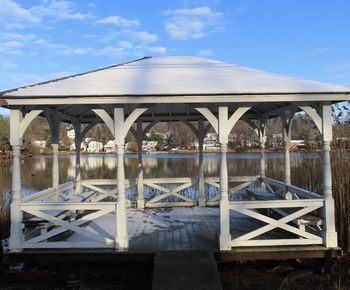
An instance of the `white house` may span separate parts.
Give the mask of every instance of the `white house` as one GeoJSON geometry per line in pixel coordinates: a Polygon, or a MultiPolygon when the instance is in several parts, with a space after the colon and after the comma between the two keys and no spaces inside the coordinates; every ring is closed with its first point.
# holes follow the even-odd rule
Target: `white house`
{"type": "MultiPolygon", "coordinates": [[[[82,142],[81,145],[81,151],[87,151],[88,145],[84,142],[82,142]]],[[[70,147],[70,151],[74,151],[76,150],[75,143],[73,143],[70,147]]]]}
{"type": "Polygon", "coordinates": [[[75,131],[76,130],[72,129],[67,131],[67,135],[70,140],[74,140],[75,138],[75,131]]]}
{"type": "Polygon", "coordinates": [[[111,140],[107,142],[104,146],[104,151],[108,153],[112,153],[115,152],[116,148],[115,147],[115,141],[113,140],[111,140]]]}
{"type": "Polygon", "coordinates": [[[293,148],[304,148],[305,146],[305,140],[291,140],[290,143],[290,147],[293,148]]]}
{"type": "Polygon", "coordinates": [[[144,140],[142,143],[142,151],[156,151],[156,147],[158,143],[157,141],[148,141],[144,140]]]}
{"type": "Polygon", "coordinates": [[[88,145],[87,151],[91,153],[98,153],[103,151],[103,144],[102,142],[94,141],[90,141],[88,145]]]}
{"type": "Polygon", "coordinates": [[[35,140],[33,143],[33,144],[35,147],[40,149],[40,151],[41,151],[45,149],[46,149],[47,141],[45,140],[35,140]]]}

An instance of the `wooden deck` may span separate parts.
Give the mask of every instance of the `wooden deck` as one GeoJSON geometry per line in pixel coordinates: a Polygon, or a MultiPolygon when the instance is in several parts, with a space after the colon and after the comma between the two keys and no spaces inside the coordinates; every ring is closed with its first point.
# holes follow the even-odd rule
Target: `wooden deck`
{"type": "MultiPolygon", "coordinates": [[[[128,209],[128,232],[130,241],[128,254],[152,254],[162,251],[185,251],[206,250],[215,254],[219,260],[235,260],[236,258],[243,259],[247,257],[250,259],[259,259],[259,255],[264,259],[274,258],[303,257],[314,257],[318,258],[333,255],[340,251],[338,247],[333,254],[328,249],[322,246],[283,246],[257,247],[240,247],[234,248],[230,251],[220,252],[218,239],[220,230],[219,217],[219,209],[214,207],[178,207],[176,208],[150,209],[128,209]]],[[[264,223],[233,211],[230,212],[230,225],[233,238],[252,231],[264,225],[264,223]]],[[[100,218],[92,222],[87,226],[89,230],[94,230],[97,234],[101,231],[108,232],[114,236],[115,222],[114,215],[110,214],[100,218]]],[[[277,229],[262,236],[266,239],[281,238],[294,238],[289,232],[277,229]]],[[[79,234],[74,234],[66,241],[77,241],[85,238],[79,234]]]]}
{"type": "MultiPolygon", "coordinates": [[[[238,260],[281,259],[306,258],[318,258],[337,257],[341,252],[339,248],[327,248],[321,245],[286,246],[246,247],[235,247],[228,251],[219,251],[219,209],[215,207],[178,207],[174,208],[150,209],[137,209],[131,208],[127,209],[129,244],[128,252],[119,252],[112,248],[100,249],[25,249],[21,252],[8,254],[11,259],[25,261],[41,260],[45,263],[49,260],[53,262],[74,262],[78,261],[89,262],[152,262],[156,253],[163,251],[190,251],[205,250],[213,253],[217,261],[221,262],[238,260]]],[[[230,232],[234,238],[259,228],[265,224],[257,220],[243,215],[234,211],[230,211],[230,232]]],[[[115,235],[116,219],[114,214],[107,214],[87,224],[84,228],[112,239],[115,235]]],[[[289,238],[296,238],[290,233],[281,229],[277,229],[261,235],[264,239],[289,238]]],[[[66,242],[89,242],[88,238],[77,233],[65,237],[66,242]]]]}
{"type": "MultiPolygon", "coordinates": [[[[180,207],[176,208],[152,209],[128,209],[128,232],[130,241],[128,253],[154,253],[160,251],[205,250],[213,252],[219,251],[219,209],[207,207],[180,207]]],[[[241,235],[260,227],[262,223],[254,219],[232,212],[231,214],[230,221],[233,237],[241,235]]],[[[111,239],[115,235],[116,221],[114,214],[108,214],[91,222],[85,227],[90,231],[105,235],[108,233],[111,239]]],[[[89,242],[88,238],[76,233],[67,239],[67,242],[75,242],[80,241],[89,242]]],[[[279,231],[278,236],[284,235],[279,231]]],[[[274,236],[270,234],[266,238],[274,236]]]]}

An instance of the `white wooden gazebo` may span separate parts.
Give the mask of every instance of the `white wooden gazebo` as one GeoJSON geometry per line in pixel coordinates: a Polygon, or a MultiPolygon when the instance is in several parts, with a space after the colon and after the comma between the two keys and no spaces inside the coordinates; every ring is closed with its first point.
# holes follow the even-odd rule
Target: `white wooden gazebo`
{"type": "Polygon", "coordinates": [[[127,216],[132,209],[126,197],[126,189],[133,187],[137,188],[137,208],[178,207],[218,207],[219,228],[217,233],[220,251],[229,251],[237,247],[263,246],[320,245],[326,248],[337,248],[337,239],[332,192],[330,157],[330,143],[332,139],[332,124],[331,105],[335,102],[350,100],[350,88],[280,75],[202,58],[175,56],[171,57],[148,57],[79,74],[1,92],[0,97],[11,111],[11,141],[13,157],[10,251],[17,252],[27,249],[108,248],[120,251],[129,251],[130,234],[127,216]],[[143,178],[142,155],[141,148],[143,136],[158,122],[182,121],[195,133],[200,145],[200,162],[199,171],[182,178],[143,178]],[[311,117],[322,135],[323,147],[323,193],[319,194],[295,187],[291,183],[290,173],[289,146],[292,118],[297,111],[303,111],[311,117]],[[54,159],[52,187],[27,197],[21,197],[20,151],[24,132],[33,119],[38,116],[46,117],[51,128],[54,159]],[[84,136],[94,125],[102,122],[106,124],[115,138],[117,166],[117,178],[108,180],[80,180],[80,144],[84,136]],[[228,135],[240,118],[252,126],[259,136],[261,152],[260,174],[256,176],[228,176],[226,155],[228,135]],[[265,177],[264,145],[266,140],[266,121],[274,117],[280,117],[283,123],[285,164],[283,182],[265,177]],[[75,129],[76,157],[76,179],[72,182],[59,184],[58,165],[59,122],[71,123],[75,129]],[[203,138],[211,127],[218,133],[221,156],[220,177],[205,177],[203,171],[203,138]],[[131,130],[139,144],[139,167],[138,176],[125,180],[124,159],[125,136],[131,130]],[[231,224],[232,212],[238,212],[265,224],[238,236],[231,224]],[[116,228],[112,238],[88,229],[87,224],[105,215],[115,216],[116,228]],[[84,236],[88,240],[69,241],[61,234],[68,231],[84,236]],[[266,237],[267,233],[278,228],[284,229],[291,237],[266,237]],[[249,193],[250,198],[241,201],[229,197],[239,193],[249,193]],[[145,196],[146,187],[156,189],[159,194],[151,198],[145,196]],[[23,213],[30,217],[30,221],[37,223],[29,232],[23,213]],[[209,197],[206,191],[209,186],[219,189],[217,195],[209,197]],[[317,212],[323,212],[317,221],[308,219],[308,215],[317,212]],[[187,197],[184,190],[192,187],[196,191],[195,195],[187,197]],[[267,209],[280,217],[270,217],[263,209],[267,209]]]}

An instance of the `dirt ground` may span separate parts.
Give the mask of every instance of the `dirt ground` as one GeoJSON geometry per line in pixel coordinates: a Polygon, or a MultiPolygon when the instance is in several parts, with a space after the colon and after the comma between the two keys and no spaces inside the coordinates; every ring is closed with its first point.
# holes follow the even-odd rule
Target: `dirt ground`
{"type": "MultiPolygon", "coordinates": [[[[152,264],[107,264],[79,264],[41,265],[33,263],[29,265],[4,266],[0,271],[0,289],[152,289],[152,264]]],[[[304,260],[244,262],[239,262],[219,264],[218,268],[224,290],[229,289],[235,290],[272,289],[306,289],[310,290],[327,289],[350,289],[350,258],[344,257],[327,263],[323,260],[304,260]]]]}
{"type": "Polygon", "coordinates": [[[232,263],[219,265],[223,289],[245,290],[278,289],[282,290],[297,289],[306,289],[311,290],[322,289],[326,290],[331,289],[350,289],[350,258],[344,256],[344,258],[325,261],[320,259],[308,260],[298,261],[300,260],[278,261],[266,261],[239,263],[232,263]]]}

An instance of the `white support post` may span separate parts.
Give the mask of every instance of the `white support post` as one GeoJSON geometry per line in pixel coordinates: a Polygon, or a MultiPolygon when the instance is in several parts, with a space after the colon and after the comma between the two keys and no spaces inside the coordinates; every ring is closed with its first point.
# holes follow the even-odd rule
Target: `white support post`
{"type": "Polygon", "coordinates": [[[143,134],[142,125],[142,120],[138,120],[137,123],[137,131],[136,133],[137,137],[138,157],[138,167],[137,188],[137,204],[138,208],[144,208],[145,203],[144,196],[143,174],[142,153],[142,139],[143,134]]]}
{"type": "Polygon", "coordinates": [[[286,111],[281,114],[282,127],[283,131],[283,137],[284,159],[284,179],[285,189],[283,194],[285,199],[292,199],[292,195],[289,191],[287,187],[291,185],[291,175],[290,158],[290,154],[289,149],[291,138],[291,132],[292,122],[294,115],[294,111],[286,111]]]}
{"type": "Polygon", "coordinates": [[[230,250],[231,248],[230,220],[229,206],[228,193],[228,175],[227,160],[226,156],[227,152],[227,147],[229,130],[228,125],[228,107],[219,107],[219,116],[218,121],[219,129],[219,138],[221,158],[220,167],[220,239],[220,250],[230,250]]]}
{"type": "Polygon", "coordinates": [[[59,129],[61,120],[59,116],[53,115],[51,115],[48,113],[45,114],[50,127],[52,144],[51,143],[53,154],[52,175],[52,187],[56,189],[57,191],[56,193],[52,198],[53,201],[58,201],[60,192],[59,191],[59,163],[58,158],[59,136],[59,129]]]}
{"type": "Polygon", "coordinates": [[[81,162],[80,158],[81,152],[81,145],[82,141],[81,132],[81,123],[79,122],[74,122],[73,125],[75,132],[75,142],[76,156],[75,175],[75,189],[74,193],[76,194],[80,194],[81,192],[81,162]]]}
{"type": "Polygon", "coordinates": [[[124,158],[125,135],[124,134],[125,125],[124,118],[124,108],[114,108],[115,139],[117,158],[117,190],[118,194],[117,209],[117,238],[116,236],[117,244],[117,249],[121,251],[126,251],[128,248],[129,241],[127,229],[126,205],[125,186],[124,158]]]}
{"type": "Polygon", "coordinates": [[[12,197],[10,209],[10,215],[11,221],[10,234],[9,247],[11,252],[17,252],[22,250],[23,237],[22,224],[22,220],[23,216],[20,209],[21,203],[21,183],[20,160],[20,151],[22,143],[20,136],[20,124],[22,120],[23,116],[21,110],[11,110],[10,117],[10,142],[12,146],[13,157],[12,180],[12,186],[11,191],[12,197]]]}
{"type": "Polygon", "coordinates": [[[284,133],[283,135],[283,139],[284,157],[284,181],[285,185],[291,185],[291,178],[290,159],[290,154],[289,149],[290,139],[288,135],[284,133]]]}
{"type": "Polygon", "coordinates": [[[56,189],[57,191],[55,198],[55,200],[58,200],[58,197],[60,193],[58,192],[59,188],[59,170],[58,151],[58,144],[52,144],[53,153],[53,157],[52,174],[52,187],[56,189]]]}
{"type": "MultiPolygon", "coordinates": [[[[260,157],[260,172],[259,172],[261,179],[266,176],[266,168],[265,153],[266,133],[266,120],[260,120],[260,125],[258,131],[259,137],[260,157]]],[[[262,190],[266,190],[265,184],[262,181],[261,183],[261,188],[262,190]]]]}
{"type": "Polygon", "coordinates": [[[198,122],[198,134],[199,156],[199,170],[198,191],[198,205],[202,207],[206,205],[205,189],[204,172],[203,148],[204,138],[204,126],[203,119],[199,119],[198,122]]]}
{"type": "Polygon", "coordinates": [[[332,140],[332,109],[330,103],[323,103],[322,106],[322,125],[323,153],[323,181],[324,203],[323,211],[324,221],[324,227],[323,231],[324,245],[329,248],[337,247],[337,233],[335,227],[335,211],[334,200],[332,194],[332,177],[331,172],[330,149],[330,143],[332,140]]]}

